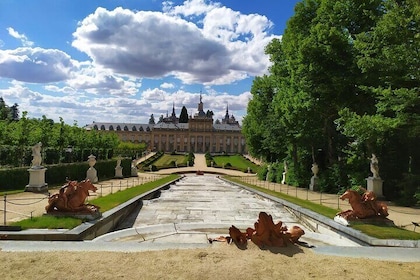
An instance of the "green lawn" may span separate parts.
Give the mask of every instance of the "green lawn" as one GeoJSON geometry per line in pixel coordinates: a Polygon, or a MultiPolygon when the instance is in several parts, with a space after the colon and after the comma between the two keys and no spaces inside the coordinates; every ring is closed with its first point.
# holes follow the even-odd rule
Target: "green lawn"
{"type": "Polygon", "coordinates": [[[187,156],[183,155],[176,155],[168,154],[164,154],[155,162],[153,164],[158,167],[163,166],[167,166],[171,165],[172,162],[175,162],[180,165],[186,165],[187,163],[187,156]]]}
{"type": "Polygon", "coordinates": [[[248,166],[255,174],[260,167],[247,159],[241,155],[216,155],[218,156],[213,156],[213,160],[217,165],[221,167],[226,166],[226,164],[230,163],[230,165],[236,169],[241,170],[248,170],[248,166]]]}

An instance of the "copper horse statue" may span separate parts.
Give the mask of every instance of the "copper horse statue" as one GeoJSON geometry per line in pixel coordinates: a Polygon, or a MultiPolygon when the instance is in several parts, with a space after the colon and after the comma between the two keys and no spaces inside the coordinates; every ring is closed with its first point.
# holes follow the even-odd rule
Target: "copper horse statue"
{"type": "Polygon", "coordinates": [[[348,190],[343,194],[339,197],[342,200],[348,199],[351,206],[352,210],[343,211],[337,214],[347,220],[361,219],[368,218],[376,217],[380,217],[384,218],[388,216],[388,208],[386,204],[382,202],[376,200],[376,195],[371,191],[366,191],[365,189],[361,189],[366,192],[361,196],[356,190],[348,190]]]}
{"type": "Polygon", "coordinates": [[[239,248],[246,248],[248,239],[261,248],[278,247],[286,247],[288,243],[294,244],[295,243],[299,243],[298,239],[305,234],[304,230],[297,226],[293,226],[290,230],[280,221],[275,224],[271,215],[264,212],[259,213],[258,221],[253,224],[255,228],[247,227],[246,232],[242,232],[233,225],[229,229],[229,238],[226,240],[232,240],[239,248]]]}
{"type": "Polygon", "coordinates": [[[66,185],[61,188],[58,194],[55,194],[49,197],[48,204],[45,208],[47,213],[56,212],[83,212],[90,213],[95,211],[99,208],[93,205],[88,205],[84,204],[85,200],[89,195],[89,191],[96,192],[97,188],[93,185],[89,179],[80,182],[74,181],[68,181],[66,185]]]}

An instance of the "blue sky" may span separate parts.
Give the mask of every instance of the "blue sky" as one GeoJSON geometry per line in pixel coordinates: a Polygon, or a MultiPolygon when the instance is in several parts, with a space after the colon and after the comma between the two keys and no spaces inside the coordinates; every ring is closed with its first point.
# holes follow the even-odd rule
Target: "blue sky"
{"type": "Polygon", "coordinates": [[[183,105],[191,116],[196,112],[201,91],[205,110],[213,110],[215,119],[222,119],[227,107],[239,122],[245,114],[253,79],[266,73],[270,64],[269,59],[264,53],[264,46],[274,38],[280,38],[284,31],[287,21],[292,15],[297,0],[232,0],[212,1],[198,0],[176,1],[140,0],[0,0],[0,95],[8,105],[18,104],[21,112],[27,111],[30,118],[41,118],[43,114],[57,122],[61,116],[66,123],[83,126],[94,121],[103,122],[147,123],[152,113],[157,120],[162,115],[171,114],[173,105],[178,116],[183,105]]]}

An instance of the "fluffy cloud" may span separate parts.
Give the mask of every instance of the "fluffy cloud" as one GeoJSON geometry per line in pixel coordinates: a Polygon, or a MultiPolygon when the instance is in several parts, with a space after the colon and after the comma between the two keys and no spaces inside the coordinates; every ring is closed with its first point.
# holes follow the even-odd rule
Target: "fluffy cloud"
{"type": "Polygon", "coordinates": [[[135,13],[129,10],[118,8],[113,11],[108,11],[102,8],[98,8],[95,13],[84,19],[74,34],[73,46],[89,54],[95,63],[119,73],[140,77],[160,77],[168,75],[174,72],[193,73],[197,77],[197,81],[210,82],[212,77],[227,74],[228,68],[224,66],[229,64],[229,56],[225,47],[217,41],[204,37],[200,30],[193,24],[184,20],[166,15],[158,12],[146,12],[142,11],[135,13]]]}
{"type": "Polygon", "coordinates": [[[158,12],[140,11],[136,12],[120,8],[110,11],[100,8],[80,22],[77,30],[73,33],[74,39],[72,45],[90,56],[94,63],[118,73],[139,77],[157,78],[172,75],[188,84],[196,83],[211,84],[226,84],[249,77],[251,75],[261,75],[266,71],[270,63],[264,52],[265,45],[276,36],[266,34],[272,24],[266,17],[258,15],[244,15],[217,4],[206,5],[203,0],[185,1],[182,6],[172,7],[169,1],[164,3],[164,13],[158,12]],[[203,18],[195,23],[189,20],[189,15],[203,18]]]}
{"type": "Polygon", "coordinates": [[[106,96],[106,95],[125,96],[133,96],[138,92],[138,88],[141,87],[141,82],[137,79],[124,77],[119,75],[114,74],[110,71],[96,67],[90,64],[84,64],[76,74],[75,72],[74,78],[67,81],[68,85],[73,88],[84,91],[88,93],[106,96]]]}
{"type": "Polygon", "coordinates": [[[71,73],[75,68],[75,61],[72,60],[69,55],[59,50],[23,47],[12,50],[0,50],[0,77],[10,78],[19,81],[34,83],[45,83],[62,81],[71,77],[71,73]]]}
{"type": "Polygon", "coordinates": [[[10,26],[7,30],[10,36],[11,36],[21,41],[22,45],[26,47],[30,47],[34,45],[34,42],[30,41],[26,36],[27,35],[21,34],[15,30],[11,27],[10,26]]]}

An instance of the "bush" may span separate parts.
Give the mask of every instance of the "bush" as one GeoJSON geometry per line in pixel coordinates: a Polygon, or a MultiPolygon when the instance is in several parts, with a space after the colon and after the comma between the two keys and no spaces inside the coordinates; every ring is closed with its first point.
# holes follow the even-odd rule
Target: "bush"
{"type": "MultiPolygon", "coordinates": [[[[61,164],[51,165],[46,165],[47,170],[45,174],[45,182],[50,186],[54,186],[64,184],[67,178],[70,180],[76,180],[80,181],[86,179],[86,173],[89,167],[88,162],[84,162],[80,163],[61,164]]],[[[29,176],[28,167],[22,168],[0,169],[0,191],[24,190],[26,185],[29,183],[29,176]]],[[[114,177],[117,160],[113,159],[114,160],[98,161],[94,167],[98,172],[98,180],[106,180],[114,177]]],[[[122,159],[121,164],[123,168],[123,177],[131,177],[131,159],[122,159]]]]}

